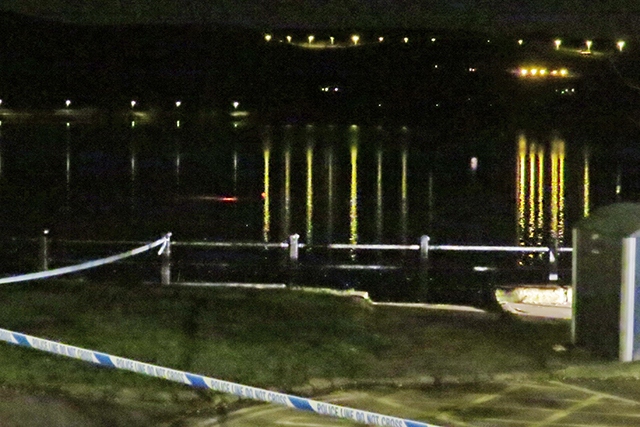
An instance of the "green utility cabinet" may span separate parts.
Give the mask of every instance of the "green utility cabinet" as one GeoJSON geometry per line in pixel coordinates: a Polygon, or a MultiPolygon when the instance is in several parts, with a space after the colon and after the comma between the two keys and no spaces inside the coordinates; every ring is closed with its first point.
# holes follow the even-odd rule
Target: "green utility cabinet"
{"type": "Polygon", "coordinates": [[[581,220],[573,230],[573,262],[572,275],[573,297],[572,340],[575,345],[586,348],[605,357],[622,361],[640,360],[640,245],[640,203],[616,203],[596,210],[587,218],[581,220]]]}

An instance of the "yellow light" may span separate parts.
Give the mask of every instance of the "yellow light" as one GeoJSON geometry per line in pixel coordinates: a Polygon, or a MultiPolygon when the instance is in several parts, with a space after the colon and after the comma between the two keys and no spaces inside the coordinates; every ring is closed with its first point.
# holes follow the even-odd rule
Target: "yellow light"
{"type": "Polygon", "coordinates": [[[70,100],[66,100],[65,103],[66,107],[68,108],[70,106],[71,102],[70,100]]]}
{"type": "Polygon", "coordinates": [[[332,46],[334,43],[335,38],[334,37],[330,37],[330,42],[332,46]]]}
{"type": "Polygon", "coordinates": [[[268,243],[270,235],[270,225],[271,221],[270,208],[270,162],[271,148],[269,139],[265,140],[263,155],[264,161],[263,184],[264,184],[263,197],[263,241],[268,243]]]}
{"type": "Polygon", "coordinates": [[[384,36],[383,38],[382,36],[378,38],[379,43],[380,42],[383,42],[384,40],[384,36]]]}
{"type": "Polygon", "coordinates": [[[584,155],[584,162],[583,185],[583,216],[588,218],[590,211],[590,181],[589,158],[589,154],[588,150],[585,150],[584,155]]]}
{"type": "Polygon", "coordinates": [[[539,71],[541,76],[542,76],[546,75],[547,71],[546,69],[542,69],[539,71]]]}
{"type": "Polygon", "coordinates": [[[182,103],[179,99],[178,101],[175,102],[176,107],[180,107],[182,103]]]}
{"type": "Polygon", "coordinates": [[[430,39],[432,40],[431,41],[432,43],[436,42],[436,38],[434,37],[430,39]]]}
{"type": "Polygon", "coordinates": [[[590,51],[592,46],[592,41],[590,40],[586,40],[585,45],[586,43],[587,51],[590,51]]]}
{"type": "Polygon", "coordinates": [[[287,42],[291,43],[292,39],[293,38],[289,35],[287,36],[286,37],[287,42]]]}
{"type": "Polygon", "coordinates": [[[619,51],[622,52],[625,45],[625,42],[621,40],[619,41],[618,41],[616,45],[619,51]]]}
{"type": "Polygon", "coordinates": [[[409,40],[408,37],[404,37],[403,41],[405,42],[403,43],[408,43],[409,40]]]}
{"type": "Polygon", "coordinates": [[[291,147],[289,143],[286,146],[286,150],[284,154],[284,165],[285,169],[284,182],[284,219],[283,230],[285,235],[289,235],[289,231],[291,219],[291,147]]]}
{"type": "Polygon", "coordinates": [[[130,102],[132,108],[134,108],[136,104],[136,101],[134,100],[132,100],[131,103],[130,102]]]}
{"type": "Polygon", "coordinates": [[[560,70],[560,75],[563,76],[563,77],[568,75],[568,70],[563,68],[563,69],[560,70]]]}
{"type": "Polygon", "coordinates": [[[560,39],[556,39],[554,42],[555,46],[556,51],[557,50],[559,49],[562,42],[560,39]]]}
{"type": "Polygon", "coordinates": [[[232,104],[235,110],[236,109],[237,109],[239,105],[239,102],[238,101],[234,101],[232,104]]]}
{"type": "Polygon", "coordinates": [[[524,68],[520,70],[520,74],[523,76],[527,76],[528,72],[528,70],[524,68]]]}
{"type": "MultiPolygon", "coordinates": [[[[314,143],[313,134],[309,133],[307,137],[306,158],[307,173],[306,188],[306,236],[307,242],[311,242],[313,239],[313,201],[314,197],[313,188],[313,153],[314,143]]],[[[309,132],[311,132],[313,128],[308,125],[309,132]]]]}
{"type": "Polygon", "coordinates": [[[357,128],[352,128],[353,133],[350,150],[351,164],[351,174],[350,197],[350,206],[349,213],[350,221],[349,244],[357,244],[358,240],[358,200],[357,196],[358,192],[357,166],[358,148],[358,143],[357,128]]]}
{"type": "Polygon", "coordinates": [[[533,76],[537,75],[538,71],[538,69],[536,68],[532,68],[531,71],[530,70],[532,76],[533,76]]]}
{"type": "Polygon", "coordinates": [[[537,187],[536,182],[537,177],[536,170],[536,157],[538,150],[538,146],[536,142],[530,142],[528,152],[528,161],[529,165],[528,172],[528,214],[528,237],[531,241],[535,237],[536,231],[536,223],[535,219],[536,209],[536,198],[535,196],[537,187]]]}
{"type": "Polygon", "coordinates": [[[351,38],[352,41],[354,45],[357,45],[359,41],[360,37],[357,35],[353,35],[351,38]]]}
{"type": "Polygon", "coordinates": [[[540,245],[543,243],[543,235],[542,231],[544,226],[544,215],[545,211],[544,206],[544,183],[545,185],[544,174],[545,170],[544,165],[544,149],[542,146],[538,146],[537,157],[537,169],[538,173],[537,184],[538,182],[537,195],[538,199],[537,204],[537,218],[538,240],[537,244],[540,245]]]}
{"type": "Polygon", "coordinates": [[[558,70],[552,70],[551,73],[552,76],[554,76],[558,75],[558,70]]]}
{"type": "Polygon", "coordinates": [[[266,42],[270,42],[272,38],[272,35],[270,34],[265,34],[264,38],[266,42]]]}
{"type": "Polygon", "coordinates": [[[308,36],[308,42],[309,44],[313,43],[313,42],[315,38],[313,35],[309,35],[311,36],[308,36]]]}
{"type": "Polygon", "coordinates": [[[520,45],[524,44],[523,43],[523,39],[520,39],[516,42],[520,45]]]}

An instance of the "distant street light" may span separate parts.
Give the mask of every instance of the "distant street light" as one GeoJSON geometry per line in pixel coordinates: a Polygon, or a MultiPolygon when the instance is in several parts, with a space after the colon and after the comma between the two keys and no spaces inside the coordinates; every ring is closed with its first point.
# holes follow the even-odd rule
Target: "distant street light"
{"type": "Polygon", "coordinates": [[[232,104],[235,110],[236,109],[237,109],[239,105],[239,102],[238,101],[234,101],[232,104]]]}
{"type": "Polygon", "coordinates": [[[308,42],[309,44],[313,43],[313,42],[315,38],[313,35],[309,35],[311,36],[308,36],[308,42]]]}
{"type": "Polygon", "coordinates": [[[134,100],[132,100],[130,104],[131,104],[131,108],[134,108],[136,104],[136,101],[134,100]]]}
{"type": "Polygon", "coordinates": [[[333,45],[335,40],[335,39],[332,35],[330,38],[330,44],[333,45]]]}
{"type": "Polygon", "coordinates": [[[292,39],[293,38],[289,35],[285,37],[287,38],[286,39],[288,43],[291,43],[292,39]]]}
{"type": "Polygon", "coordinates": [[[621,40],[619,41],[618,41],[616,45],[619,51],[622,52],[625,45],[625,42],[621,40]]]}
{"type": "Polygon", "coordinates": [[[589,52],[591,51],[592,43],[592,41],[590,40],[586,40],[585,45],[586,43],[587,51],[589,52]]]}
{"type": "Polygon", "coordinates": [[[176,107],[180,107],[182,103],[179,99],[178,101],[175,102],[176,107]]]}
{"type": "Polygon", "coordinates": [[[383,42],[384,41],[384,37],[380,36],[378,39],[379,42],[383,42]]]}
{"type": "Polygon", "coordinates": [[[353,35],[351,38],[352,41],[354,45],[357,45],[359,41],[360,37],[357,35],[353,35]]]}
{"type": "Polygon", "coordinates": [[[70,106],[71,102],[71,101],[67,99],[65,102],[66,107],[68,108],[70,106]]]}
{"type": "Polygon", "coordinates": [[[409,40],[408,37],[404,37],[403,41],[405,42],[403,43],[408,43],[409,40]]]}
{"type": "Polygon", "coordinates": [[[558,50],[559,50],[560,46],[562,42],[560,39],[556,39],[554,42],[555,46],[555,49],[558,50]]]}
{"type": "Polygon", "coordinates": [[[516,42],[520,45],[523,45],[523,39],[520,39],[516,42]]]}
{"type": "Polygon", "coordinates": [[[264,38],[266,42],[270,42],[272,38],[272,35],[270,34],[265,34],[264,38]]]}

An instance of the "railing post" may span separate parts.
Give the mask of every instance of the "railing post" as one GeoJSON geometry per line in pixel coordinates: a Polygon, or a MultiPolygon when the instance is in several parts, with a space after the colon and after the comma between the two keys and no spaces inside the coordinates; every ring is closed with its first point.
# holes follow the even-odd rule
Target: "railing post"
{"type": "Polygon", "coordinates": [[[421,264],[425,264],[428,262],[429,250],[429,244],[430,238],[428,235],[424,235],[421,237],[420,244],[420,256],[421,264]]]}
{"type": "Polygon", "coordinates": [[[558,239],[554,236],[552,244],[549,248],[549,273],[548,280],[553,282],[558,281],[559,276],[558,271],[558,239]]]}
{"type": "Polygon", "coordinates": [[[417,300],[426,302],[428,300],[429,288],[429,247],[430,237],[426,235],[422,235],[420,241],[420,257],[417,278],[417,300]]]}
{"type": "Polygon", "coordinates": [[[171,233],[166,234],[166,242],[162,248],[162,252],[161,254],[162,258],[161,269],[161,285],[170,285],[171,283],[171,233]]]}
{"type": "Polygon", "coordinates": [[[289,259],[292,264],[297,264],[299,257],[299,236],[298,234],[294,234],[289,236],[289,259]]]}
{"type": "Polygon", "coordinates": [[[288,250],[289,254],[288,271],[288,284],[294,286],[297,281],[299,266],[299,234],[294,234],[289,236],[288,244],[289,244],[288,250]]]}
{"type": "Polygon", "coordinates": [[[43,271],[48,270],[49,264],[49,229],[44,229],[40,241],[40,269],[43,271]]]}

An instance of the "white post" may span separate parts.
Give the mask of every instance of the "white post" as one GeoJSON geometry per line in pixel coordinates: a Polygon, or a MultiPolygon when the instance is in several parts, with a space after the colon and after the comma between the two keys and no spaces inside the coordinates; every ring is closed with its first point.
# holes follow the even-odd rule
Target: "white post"
{"type": "Polygon", "coordinates": [[[579,232],[577,228],[572,229],[572,300],[572,305],[571,328],[571,341],[574,346],[577,342],[576,331],[576,305],[577,299],[578,257],[578,250],[579,232]]]}
{"type": "Polygon", "coordinates": [[[48,270],[49,260],[49,230],[45,229],[41,237],[40,254],[40,266],[42,271],[48,270]]]}
{"type": "Polygon", "coordinates": [[[633,362],[634,338],[636,331],[634,331],[635,310],[636,274],[636,256],[637,238],[633,237],[623,238],[622,257],[622,262],[620,302],[620,337],[619,360],[622,362],[633,362]]]}
{"type": "Polygon", "coordinates": [[[294,264],[298,262],[299,256],[299,236],[298,234],[294,234],[290,236],[289,237],[289,260],[294,264]]]}
{"type": "Polygon", "coordinates": [[[171,233],[168,233],[166,237],[166,242],[162,250],[161,257],[162,255],[161,272],[161,285],[170,285],[171,283],[171,233]]]}
{"type": "Polygon", "coordinates": [[[552,244],[549,248],[549,271],[548,280],[552,282],[558,281],[559,276],[558,273],[558,240],[555,235],[552,244]]]}
{"type": "Polygon", "coordinates": [[[420,258],[422,263],[426,264],[428,260],[429,251],[429,247],[430,237],[427,235],[423,235],[422,237],[421,235],[420,246],[420,258]]]}

